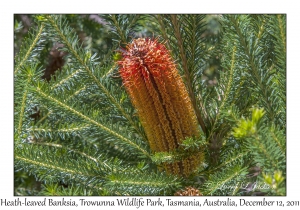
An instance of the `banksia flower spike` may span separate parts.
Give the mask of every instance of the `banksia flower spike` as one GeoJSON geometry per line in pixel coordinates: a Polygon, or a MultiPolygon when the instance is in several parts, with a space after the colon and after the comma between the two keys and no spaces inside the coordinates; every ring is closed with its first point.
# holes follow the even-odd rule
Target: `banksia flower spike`
{"type": "Polygon", "coordinates": [[[175,193],[174,195],[177,196],[202,196],[201,192],[197,189],[190,186],[191,187],[186,187],[185,190],[181,190],[175,193]]]}
{"type": "MultiPolygon", "coordinates": [[[[156,40],[145,38],[139,38],[132,41],[122,53],[123,58],[119,61],[120,69],[120,73],[125,87],[136,109],[149,141],[150,147],[153,152],[170,152],[175,151],[186,137],[199,137],[200,132],[189,96],[182,79],[179,74],[175,64],[169,52],[164,45],[156,40]]],[[[164,166],[168,173],[178,174],[188,176],[197,166],[203,157],[203,153],[197,153],[190,156],[186,157],[179,161],[172,163],[165,163],[164,166]]]]}

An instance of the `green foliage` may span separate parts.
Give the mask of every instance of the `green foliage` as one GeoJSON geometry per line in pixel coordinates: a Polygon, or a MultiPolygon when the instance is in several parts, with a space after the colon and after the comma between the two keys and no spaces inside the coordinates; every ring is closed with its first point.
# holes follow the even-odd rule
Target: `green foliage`
{"type": "Polygon", "coordinates": [[[239,138],[241,138],[246,137],[250,135],[254,135],[257,131],[257,125],[264,113],[262,109],[254,109],[252,112],[252,119],[250,120],[241,119],[238,123],[238,127],[233,128],[233,133],[234,137],[239,138]]]}
{"type": "Polygon", "coordinates": [[[30,17],[32,27],[25,36],[20,33],[26,25],[17,16],[14,25],[16,50],[14,76],[14,115],[15,195],[86,195],[173,195],[177,191],[189,186],[199,189],[203,195],[286,195],[286,179],[286,15],[119,15],[35,15],[30,17]],[[119,77],[117,61],[121,59],[120,51],[135,37],[159,37],[171,52],[188,91],[203,138],[199,139],[191,137],[184,140],[177,151],[155,153],[151,151],[144,130],[119,77]],[[200,151],[205,151],[205,160],[190,177],[181,177],[166,174],[160,165],[177,161],[200,151]],[[42,79],[46,69],[55,63],[56,59],[64,60],[63,65],[57,67],[49,80],[42,79]],[[254,188],[255,183],[264,183],[270,188],[266,189],[254,188]],[[54,62],[47,61],[49,55],[54,62]]]}
{"type": "Polygon", "coordinates": [[[47,185],[43,185],[43,189],[40,191],[40,195],[47,196],[92,196],[97,194],[93,194],[93,192],[84,188],[82,188],[78,186],[64,186],[57,184],[45,184],[47,185]]]}
{"type": "Polygon", "coordinates": [[[185,139],[184,139],[182,143],[178,148],[179,149],[169,152],[157,152],[151,157],[153,162],[157,164],[166,163],[171,163],[175,161],[178,161],[184,158],[186,158],[193,154],[198,153],[201,148],[205,146],[206,142],[205,139],[201,139],[189,137],[185,139]]]}

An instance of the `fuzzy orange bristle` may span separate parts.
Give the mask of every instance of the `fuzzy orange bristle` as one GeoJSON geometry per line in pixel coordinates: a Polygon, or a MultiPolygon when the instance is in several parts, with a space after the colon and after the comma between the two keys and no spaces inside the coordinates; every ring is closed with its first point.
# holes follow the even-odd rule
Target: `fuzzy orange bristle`
{"type": "MultiPolygon", "coordinates": [[[[156,152],[173,151],[178,148],[183,139],[193,136],[198,137],[200,133],[193,108],[188,93],[182,80],[176,68],[176,66],[169,52],[164,45],[156,40],[145,38],[139,38],[128,44],[126,49],[123,53],[123,58],[118,62],[120,66],[120,73],[125,87],[134,105],[138,112],[139,117],[144,128],[152,151],[156,152]]],[[[169,164],[164,164],[166,171],[170,173],[188,175],[195,169],[204,155],[199,153],[180,161],[169,164]]]]}

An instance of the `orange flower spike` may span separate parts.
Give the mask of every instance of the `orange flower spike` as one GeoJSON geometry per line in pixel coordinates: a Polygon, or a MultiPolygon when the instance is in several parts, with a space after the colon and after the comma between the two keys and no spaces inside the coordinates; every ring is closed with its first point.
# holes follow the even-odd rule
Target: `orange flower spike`
{"type": "MultiPolygon", "coordinates": [[[[118,62],[120,66],[120,73],[125,87],[137,111],[147,136],[151,150],[155,152],[172,151],[178,148],[181,143],[186,137],[199,136],[200,132],[192,105],[188,93],[169,52],[164,45],[155,40],[147,38],[140,38],[133,40],[123,52],[123,58],[118,62]]],[[[168,173],[188,175],[197,167],[204,155],[199,153],[183,160],[168,164],[164,164],[165,169],[168,173]]]]}

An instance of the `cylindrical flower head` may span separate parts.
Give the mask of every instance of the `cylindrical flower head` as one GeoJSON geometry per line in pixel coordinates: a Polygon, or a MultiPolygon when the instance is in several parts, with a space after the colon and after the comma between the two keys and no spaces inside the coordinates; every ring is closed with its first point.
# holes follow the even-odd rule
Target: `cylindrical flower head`
{"type": "MultiPolygon", "coordinates": [[[[169,52],[163,44],[155,40],[147,38],[139,38],[132,41],[123,52],[123,58],[119,61],[120,69],[120,73],[125,87],[130,97],[133,104],[137,110],[139,117],[144,128],[152,151],[157,152],[170,152],[176,150],[186,137],[198,137],[200,133],[193,107],[187,91],[182,79],[179,74],[175,64],[169,52]]],[[[188,175],[194,170],[203,158],[203,154],[198,153],[179,161],[169,164],[163,164],[168,173],[188,175]]]]}

